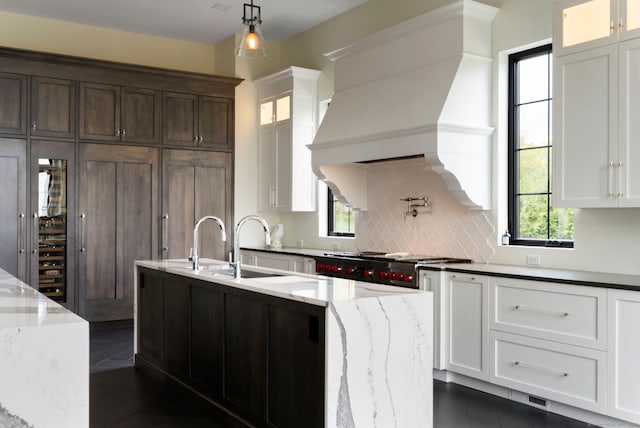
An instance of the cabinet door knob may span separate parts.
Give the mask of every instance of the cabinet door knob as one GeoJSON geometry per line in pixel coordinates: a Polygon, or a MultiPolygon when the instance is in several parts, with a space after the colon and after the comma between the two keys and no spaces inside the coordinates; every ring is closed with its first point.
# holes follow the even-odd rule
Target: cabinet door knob
{"type": "Polygon", "coordinates": [[[121,135],[124,136],[126,135],[126,129],[122,129],[121,135]]]}
{"type": "Polygon", "coordinates": [[[199,138],[199,142],[202,143],[203,142],[203,138],[202,134],[199,138]]]}
{"type": "Polygon", "coordinates": [[[120,129],[116,130],[116,136],[120,136],[121,135],[121,131],[119,130],[120,129]]]}
{"type": "Polygon", "coordinates": [[[193,141],[197,143],[198,141],[198,136],[195,136],[193,140],[193,141]]]}
{"type": "Polygon", "coordinates": [[[33,122],[32,123],[32,129],[35,130],[37,129],[37,125],[35,121],[33,122]]]}

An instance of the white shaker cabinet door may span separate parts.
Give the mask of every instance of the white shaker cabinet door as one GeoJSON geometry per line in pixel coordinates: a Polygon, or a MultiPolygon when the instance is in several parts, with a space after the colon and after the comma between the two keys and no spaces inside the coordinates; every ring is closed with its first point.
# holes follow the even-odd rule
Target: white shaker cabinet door
{"type": "Polygon", "coordinates": [[[553,149],[554,207],[618,207],[618,197],[617,168],[614,162],[618,163],[618,130],[617,115],[618,103],[617,44],[556,58],[554,90],[554,128],[553,149]]]}
{"type": "Polygon", "coordinates": [[[640,423],[640,327],[640,292],[634,291],[608,290],[608,297],[608,414],[616,417],[636,423],[640,423]]]}
{"type": "Polygon", "coordinates": [[[488,277],[467,274],[453,273],[445,275],[445,285],[448,332],[447,360],[446,369],[458,373],[484,380],[488,380],[489,375],[488,352],[488,318],[486,312],[488,305],[488,277]]]}
{"type": "Polygon", "coordinates": [[[446,311],[444,293],[442,288],[443,280],[443,275],[442,271],[419,270],[419,286],[420,290],[433,292],[433,304],[434,324],[433,344],[434,352],[433,363],[434,369],[443,370],[445,366],[446,359],[445,354],[447,333],[445,328],[447,324],[445,318],[446,311]]]}
{"type": "Polygon", "coordinates": [[[635,39],[620,44],[619,56],[620,56],[620,139],[618,170],[620,183],[619,190],[619,206],[624,207],[640,207],[640,78],[640,39],[635,39]]]}

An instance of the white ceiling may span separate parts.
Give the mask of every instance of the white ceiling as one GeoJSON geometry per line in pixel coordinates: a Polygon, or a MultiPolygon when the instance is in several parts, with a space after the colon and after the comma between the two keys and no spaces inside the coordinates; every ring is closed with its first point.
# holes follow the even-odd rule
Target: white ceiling
{"type": "MultiPolygon", "coordinates": [[[[133,32],[210,44],[219,42],[234,34],[242,32],[243,3],[251,0],[38,0],[0,0],[0,10],[133,32]]],[[[254,0],[254,4],[262,8],[262,31],[267,40],[281,41],[342,13],[366,1],[367,0],[254,0]]]]}

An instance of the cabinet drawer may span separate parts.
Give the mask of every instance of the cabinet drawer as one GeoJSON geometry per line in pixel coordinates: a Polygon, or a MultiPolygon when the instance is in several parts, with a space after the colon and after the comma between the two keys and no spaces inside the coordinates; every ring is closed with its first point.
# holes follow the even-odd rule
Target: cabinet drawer
{"type": "Polygon", "coordinates": [[[606,346],[605,332],[606,290],[594,287],[559,284],[503,278],[492,278],[490,289],[490,329],[520,334],[547,340],[605,350],[606,346]]]}
{"type": "Polygon", "coordinates": [[[490,376],[493,383],[512,388],[542,397],[589,410],[605,411],[605,352],[497,332],[491,332],[490,336],[493,365],[490,376]]]}

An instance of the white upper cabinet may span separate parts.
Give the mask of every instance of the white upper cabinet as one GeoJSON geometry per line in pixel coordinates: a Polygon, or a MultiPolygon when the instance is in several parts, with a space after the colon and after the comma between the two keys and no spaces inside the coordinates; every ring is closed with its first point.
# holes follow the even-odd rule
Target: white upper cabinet
{"type": "Polygon", "coordinates": [[[553,153],[554,207],[640,207],[640,163],[640,126],[635,118],[640,117],[640,0],[614,2],[600,0],[580,1],[571,0],[556,2],[554,26],[554,92],[553,153]],[[603,30],[604,17],[609,21],[608,33],[603,30]]]}
{"type": "Polygon", "coordinates": [[[311,153],[307,146],[311,144],[315,133],[317,117],[317,84],[320,71],[296,67],[291,67],[277,73],[260,79],[254,82],[258,90],[259,139],[258,143],[259,169],[259,198],[258,205],[260,211],[316,211],[316,178],[311,168],[311,153]]]}
{"type": "Polygon", "coordinates": [[[613,43],[638,37],[640,30],[640,0],[558,0],[554,13],[554,25],[557,30],[554,35],[554,51],[560,56],[613,43]]]}

